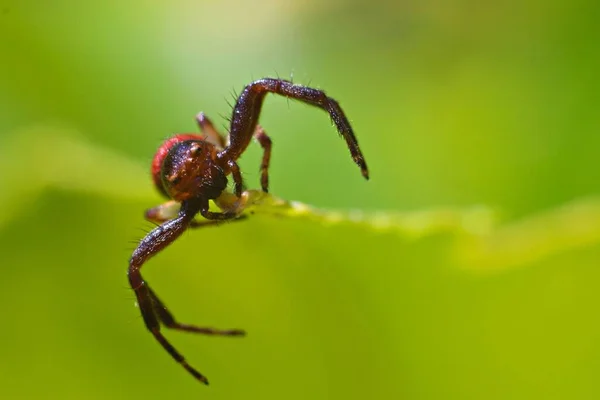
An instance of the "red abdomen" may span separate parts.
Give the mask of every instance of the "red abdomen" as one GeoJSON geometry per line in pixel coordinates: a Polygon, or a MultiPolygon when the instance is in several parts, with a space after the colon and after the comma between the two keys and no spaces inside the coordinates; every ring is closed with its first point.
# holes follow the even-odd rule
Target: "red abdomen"
{"type": "Polygon", "coordinates": [[[151,172],[154,183],[159,192],[167,197],[168,196],[163,187],[161,177],[161,167],[164,159],[169,151],[175,144],[188,140],[205,140],[205,136],[194,134],[178,134],[164,141],[157,151],[153,159],[151,166],[151,172]]]}

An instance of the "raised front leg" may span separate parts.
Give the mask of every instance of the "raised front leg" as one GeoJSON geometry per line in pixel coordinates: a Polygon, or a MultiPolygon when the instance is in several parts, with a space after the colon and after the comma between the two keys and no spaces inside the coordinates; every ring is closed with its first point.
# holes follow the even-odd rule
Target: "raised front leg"
{"type": "Polygon", "coordinates": [[[330,116],[340,134],[345,140],[355,163],[360,167],[363,176],[368,179],[369,175],[367,166],[351,126],[343,111],[335,99],[328,97],[323,91],[293,83],[282,79],[266,78],[255,81],[246,86],[240,95],[233,110],[230,129],[230,145],[219,154],[219,158],[226,160],[237,160],[247,147],[256,128],[265,95],[271,93],[298,100],[325,110],[330,116]]]}

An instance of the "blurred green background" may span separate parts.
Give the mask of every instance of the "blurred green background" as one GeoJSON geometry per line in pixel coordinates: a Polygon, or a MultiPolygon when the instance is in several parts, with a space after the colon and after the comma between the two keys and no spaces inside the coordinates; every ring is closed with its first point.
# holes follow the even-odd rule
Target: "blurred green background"
{"type": "MultiPolygon", "coordinates": [[[[0,293],[0,397],[76,399],[202,397],[216,399],[533,399],[592,399],[600,397],[600,336],[598,280],[600,276],[600,168],[600,77],[600,3],[593,1],[289,1],[109,1],[101,2],[0,0],[0,293]],[[211,338],[168,332],[168,338],[212,383],[204,388],[174,363],[145,330],[126,280],[127,261],[136,243],[152,225],[143,221],[143,211],[161,202],[146,172],[156,148],[170,133],[196,131],[193,116],[203,110],[221,126],[231,109],[227,102],[253,78],[293,75],[294,81],[320,87],[340,101],[353,124],[371,170],[371,181],[364,182],[324,112],[277,97],[268,97],[261,122],[274,141],[270,188],[275,195],[331,209],[372,211],[409,212],[446,206],[458,210],[479,205],[498,211],[501,224],[472,230],[464,219],[442,232],[410,236],[405,230],[349,223],[328,226],[303,220],[257,217],[243,223],[188,233],[144,267],[145,276],[181,321],[249,331],[247,339],[211,338]]],[[[240,161],[249,187],[258,187],[260,148],[254,144],[240,161]]],[[[436,224],[435,217],[426,217],[422,224],[436,224]]]]}

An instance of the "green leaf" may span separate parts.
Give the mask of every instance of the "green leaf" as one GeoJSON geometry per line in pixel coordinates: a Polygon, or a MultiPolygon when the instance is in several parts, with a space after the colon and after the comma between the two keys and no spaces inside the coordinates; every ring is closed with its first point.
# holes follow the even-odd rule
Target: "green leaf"
{"type": "MultiPolygon", "coordinates": [[[[462,209],[449,207],[413,212],[383,211],[379,212],[326,210],[250,190],[239,200],[227,193],[216,202],[225,208],[233,208],[252,217],[242,223],[189,232],[143,267],[143,273],[180,321],[246,329],[250,336],[241,340],[215,339],[166,332],[177,348],[212,381],[211,397],[240,398],[246,393],[264,393],[263,398],[308,398],[327,398],[330,390],[341,398],[400,398],[407,391],[418,391],[433,399],[460,396],[467,386],[481,397],[500,380],[510,382],[499,393],[525,398],[540,392],[513,377],[526,374],[528,379],[555,387],[558,393],[574,392],[569,382],[551,382],[556,373],[584,387],[600,353],[595,345],[600,329],[595,317],[600,239],[600,198],[586,198],[513,222],[500,222],[495,212],[481,205],[462,209]]],[[[13,266],[0,284],[5,305],[18,298],[19,306],[6,308],[5,321],[17,321],[21,329],[4,332],[4,342],[28,343],[27,348],[6,352],[0,373],[13,378],[3,386],[10,393],[46,394],[85,397],[92,393],[102,399],[118,393],[127,398],[149,393],[181,396],[204,389],[170,359],[145,330],[124,278],[130,252],[123,245],[137,236],[143,209],[160,201],[153,192],[147,169],[129,158],[88,142],[70,130],[35,127],[14,133],[0,148],[1,178],[0,206],[5,211],[0,220],[0,241],[11,244],[3,250],[4,263],[13,266]],[[26,386],[33,375],[39,385],[26,386]]],[[[176,213],[176,203],[162,211],[176,213]]]]}

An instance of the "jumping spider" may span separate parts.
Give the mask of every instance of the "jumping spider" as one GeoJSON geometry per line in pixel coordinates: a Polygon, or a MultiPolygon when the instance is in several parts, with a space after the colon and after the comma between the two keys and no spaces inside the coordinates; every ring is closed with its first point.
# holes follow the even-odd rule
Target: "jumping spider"
{"type": "Polygon", "coordinates": [[[226,190],[228,174],[233,176],[235,196],[241,196],[243,185],[242,176],[236,160],[242,155],[254,136],[264,150],[261,167],[261,187],[264,192],[268,192],[268,170],[271,153],[271,140],[257,123],[265,95],[272,93],[298,100],[328,112],[339,133],[345,140],[354,161],[360,168],[364,178],[368,179],[368,169],[349,122],[337,102],[322,91],[280,79],[264,78],[251,83],[244,88],[234,107],[227,141],[216,130],[210,120],[201,113],[196,118],[203,135],[180,134],[166,140],[156,153],[152,165],[152,175],[156,186],[161,193],[173,200],[182,203],[177,217],[168,220],[157,211],[161,206],[146,212],[146,218],[160,224],[143,238],[131,256],[128,271],[129,282],[136,295],[138,304],[146,327],[169,354],[189,372],[203,383],[208,384],[206,377],[189,365],[182,355],[169,343],[160,331],[161,324],[168,328],[211,335],[241,336],[246,333],[241,330],[221,330],[178,323],[141,275],[140,270],[145,262],[178,238],[189,227],[198,227],[238,218],[238,213],[234,211],[215,212],[209,211],[209,200],[217,199],[226,190]],[[197,221],[193,219],[199,212],[207,221],[197,221]]]}

